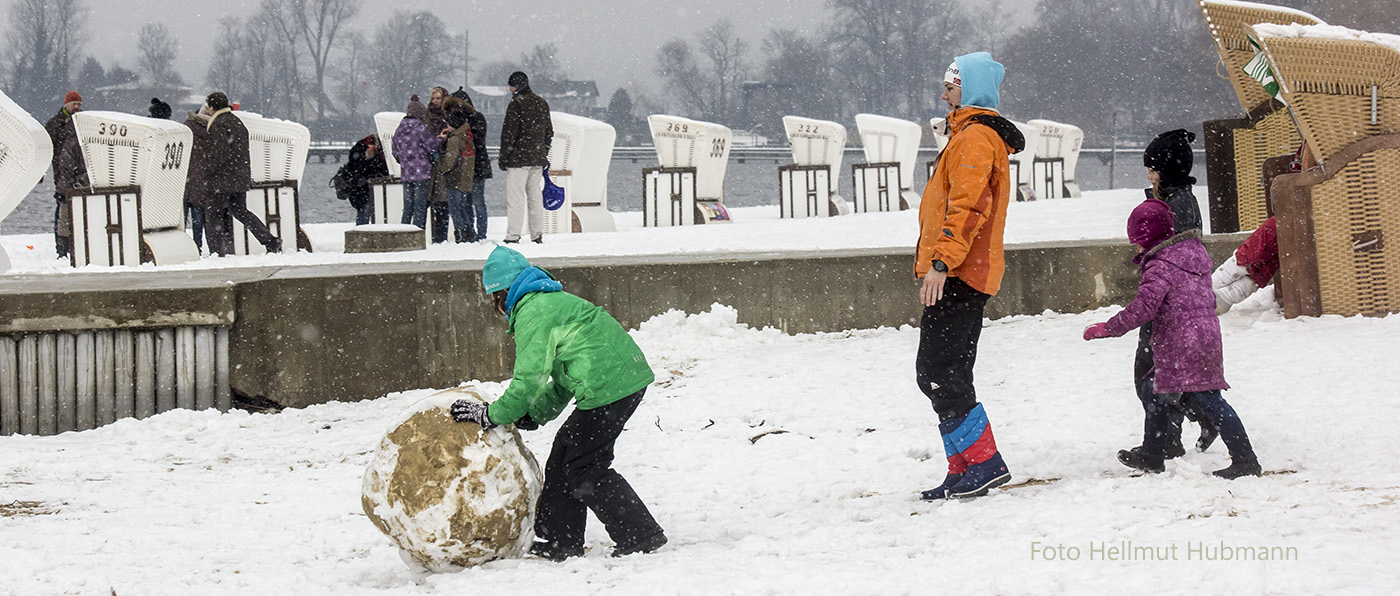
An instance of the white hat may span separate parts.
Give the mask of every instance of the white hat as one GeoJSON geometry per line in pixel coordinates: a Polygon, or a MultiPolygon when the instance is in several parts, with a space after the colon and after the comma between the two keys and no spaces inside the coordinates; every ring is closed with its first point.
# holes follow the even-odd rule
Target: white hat
{"type": "Polygon", "coordinates": [[[944,82],[960,87],[962,86],[959,69],[956,60],[950,64],[945,72],[944,82]]]}

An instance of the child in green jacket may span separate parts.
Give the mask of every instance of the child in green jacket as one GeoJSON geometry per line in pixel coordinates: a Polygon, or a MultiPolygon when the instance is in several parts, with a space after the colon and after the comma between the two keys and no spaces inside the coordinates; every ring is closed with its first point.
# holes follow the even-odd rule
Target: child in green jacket
{"type": "Polygon", "coordinates": [[[627,481],[611,467],[615,442],[655,376],[639,347],[614,317],[588,301],[562,291],[562,285],[515,250],[500,245],[489,256],[483,268],[483,284],[498,311],[508,319],[508,333],[515,337],[516,355],[513,379],[500,399],[489,405],[473,400],[460,400],[451,407],[455,421],[476,423],[485,428],[509,424],[528,429],[557,418],[572,400],[577,407],[558,431],[545,467],[545,480],[537,508],[533,554],[556,561],[583,554],[585,521],[591,508],[616,544],[613,556],[655,551],[667,542],[665,534],[627,481]]]}

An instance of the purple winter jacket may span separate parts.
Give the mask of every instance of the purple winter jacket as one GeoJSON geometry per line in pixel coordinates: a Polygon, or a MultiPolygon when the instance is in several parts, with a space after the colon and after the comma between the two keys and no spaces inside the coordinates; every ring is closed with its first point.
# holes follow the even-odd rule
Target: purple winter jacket
{"type": "Polygon", "coordinates": [[[430,179],[432,170],[430,156],[441,149],[441,139],[428,130],[427,124],[416,118],[405,117],[400,123],[394,134],[392,142],[393,157],[401,165],[401,181],[408,182],[430,179]]]}
{"type": "Polygon", "coordinates": [[[1191,230],[1174,236],[1137,256],[1133,261],[1139,264],[1141,277],[1138,293],[1131,303],[1106,323],[1106,330],[1116,338],[1150,321],[1154,324],[1151,339],[1155,369],[1155,393],[1195,392],[1229,388],[1223,374],[1223,346],[1211,283],[1213,264],[1200,238],[1200,230],[1191,230]]]}

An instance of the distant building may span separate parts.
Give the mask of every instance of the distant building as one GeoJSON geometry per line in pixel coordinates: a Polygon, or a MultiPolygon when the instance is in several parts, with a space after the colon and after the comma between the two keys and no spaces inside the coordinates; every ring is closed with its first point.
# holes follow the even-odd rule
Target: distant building
{"type": "Polygon", "coordinates": [[[172,105],[172,118],[183,119],[185,112],[198,110],[206,97],[187,85],[156,84],[138,79],[124,83],[100,87],[93,90],[99,100],[84,102],[88,108],[131,113],[143,116],[147,115],[151,98],[156,97],[172,105]]]}

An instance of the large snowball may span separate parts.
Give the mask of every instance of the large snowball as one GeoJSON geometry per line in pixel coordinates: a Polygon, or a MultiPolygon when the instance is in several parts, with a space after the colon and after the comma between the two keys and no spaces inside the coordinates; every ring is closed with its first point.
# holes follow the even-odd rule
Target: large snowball
{"type": "Polygon", "coordinates": [[[396,542],[405,558],[435,572],[473,566],[495,559],[521,556],[533,541],[534,506],[542,486],[538,464],[513,427],[498,427],[485,432],[477,424],[453,422],[449,408],[455,400],[466,398],[487,401],[473,388],[457,388],[430,395],[405,410],[389,427],[365,473],[362,491],[362,506],[372,522],[396,542]]]}

